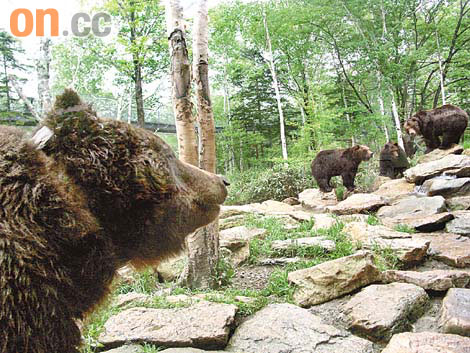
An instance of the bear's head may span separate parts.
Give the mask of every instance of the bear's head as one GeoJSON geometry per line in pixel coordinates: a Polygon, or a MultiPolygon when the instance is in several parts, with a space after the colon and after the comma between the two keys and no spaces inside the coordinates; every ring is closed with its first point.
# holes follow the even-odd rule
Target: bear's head
{"type": "Polygon", "coordinates": [[[381,160],[390,160],[398,158],[400,154],[400,148],[397,143],[387,142],[384,146],[381,152],[381,160]]]}
{"type": "Polygon", "coordinates": [[[356,145],[351,148],[351,150],[353,159],[359,161],[366,161],[370,160],[373,156],[373,152],[370,150],[368,146],[362,145],[356,145]]]}
{"type": "Polygon", "coordinates": [[[418,135],[421,135],[422,133],[421,129],[422,121],[421,117],[419,115],[415,115],[405,121],[404,126],[405,132],[412,138],[418,135]]]}
{"type": "Polygon", "coordinates": [[[171,148],[161,139],[151,132],[116,120],[98,118],[90,106],[83,103],[75,92],[68,90],[63,95],[58,96],[53,109],[44,120],[43,126],[35,135],[32,141],[63,170],[64,178],[82,190],[88,206],[104,230],[113,240],[123,261],[134,260],[136,264],[153,262],[181,250],[186,235],[211,222],[218,216],[220,206],[227,197],[226,182],[220,177],[178,160],[171,148]]]}

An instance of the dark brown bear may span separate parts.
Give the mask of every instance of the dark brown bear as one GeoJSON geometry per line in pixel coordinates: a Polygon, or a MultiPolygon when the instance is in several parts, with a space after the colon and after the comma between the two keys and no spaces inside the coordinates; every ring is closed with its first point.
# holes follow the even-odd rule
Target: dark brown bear
{"type": "Polygon", "coordinates": [[[0,353],[77,353],[80,342],[80,332],[75,322],[91,311],[107,294],[114,275],[119,267],[129,263],[139,266],[152,264],[181,250],[186,235],[214,220],[227,193],[222,178],[179,161],[168,145],[152,133],[118,121],[100,119],[72,90],[57,98],[54,110],[47,116],[42,127],[30,141],[16,129],[4,127],[0,129],[0,353]]]}
{"type": "Polygon", "coordinates": [[[341,175],[343,181],[343,185],[350,191],[354,190],[354,181],[360,162],[369,160],[374,155],[366,145],[357,145],[348,149],[325,150],[318,153],[311,166],[312,174],[318,184],[321,191],[324,192],[329,192],[333,189],[330,184],[330,180],[333,176],[337,176],[341,175]]]}
{"type": "Polygon", "coordinates": [[[388,142],[384,146],[380,153],[380,175],[388,177],[394,179],[403,176],[404,171],[409,168],[409,164],[406,153],[397,143],[388,142]]]}
{"type": "Polygon", "coordinates": [[[426,146],[426,154],[437,148],[444,149],[450,148],[452,144],[458,144],[461,136],[463,135],[468,123],[468,114],[463,110],[458,107],[451,105],[445,105],[435,109],[418,112],[405,122],[404,127],[406,133],[413,137],[417,135],[422,135],[426,146]],[[440,138],[442,135],[442,142],[440,138]]]}

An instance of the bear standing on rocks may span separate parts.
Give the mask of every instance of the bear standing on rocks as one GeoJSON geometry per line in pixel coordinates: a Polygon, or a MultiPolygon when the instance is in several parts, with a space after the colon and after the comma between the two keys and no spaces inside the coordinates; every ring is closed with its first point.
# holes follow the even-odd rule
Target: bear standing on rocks
{"type": "Polygon", "coordinates": [[[404,125],[405,132],[412,137],[419,135],[423,137],[426,147],[426,154],[437,148],[444,149],[450,148],[452,144],[458,144],[461,137],[463,135],[468,124],[468,114],[463,110],[458,107],[451,105],[445,105],[435,109],[418,112],[407,120],[404,125]],[[442,141],[439,139],[442,135],[442,141]]]}
{"type": "Polygon", "coordinates": [[[147,264],[153,264],[181,250],[186,235],[214,220],[227,194],[224,182],[220,177],[179,161],[168,145],[152,133],[129,125],[123,122],[97,118],[95,113],[70,89],[57,98],[54,109],[46,117],[40,129],[30,141],[17,129],[0,127],[0,353],[78,353],[81,335],[75,320],[81,319],[103,300],[118,268],[128,263],[141,267],[147,264]]]}
{"type": "Polygon", "coordinates": [[[326,150],[320,151],[313,161],[311,166],[312,174],[318,184],[321,191],[324,192],[329,192],[333,189],[330,184],[330,180],[333,176],[337,176],[341,175],[344,185],[348,191],[353,191],[355,187],[354,182],[360,162],[369,160],[374,155],[366,145],[357,145],[346,149],[326,150]]]}
{"type": "Polygon", "coordinates": [[[379,175],[388,177],[392,179],[398,178],[403,176],[403,172],[410,167],[407,157],[406,153],[397,143],[387,142],[384,146],[380,153],[380,171],[379,175]]]}

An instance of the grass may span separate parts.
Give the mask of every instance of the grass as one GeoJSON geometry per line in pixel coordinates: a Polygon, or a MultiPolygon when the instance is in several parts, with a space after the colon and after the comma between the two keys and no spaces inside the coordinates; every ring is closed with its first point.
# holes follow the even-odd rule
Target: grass
{"type": "Polygon", "coordinates": [[[396,270],[401,269],[402,264],[399,258],[394,251],[394,250],[389,247],[381,247],[376,244],[372,247],[372,251],[374,254],[375,264],[381,272],[388,270],[396,270]]]}
{"type": "Polygon", "coordinates": [[[381,222],[379,218],[374,214],[369,214],[367,219],[366,222],[367,224],[372,225],[381,225],[381,222]]]}
{"type": "Polygon", "coordinates": [[[399,224],[394,227],[395,232],[396,231],[401,232],[408,233],[412,234],[416,232],[416,230],[414,228],[409,226],[405,224],[399,224]]]}

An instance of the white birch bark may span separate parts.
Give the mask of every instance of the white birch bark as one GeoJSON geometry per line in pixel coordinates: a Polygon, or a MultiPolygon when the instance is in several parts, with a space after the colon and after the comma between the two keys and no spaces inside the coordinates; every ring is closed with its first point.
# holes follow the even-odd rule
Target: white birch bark
{"type": "Polygon", "coordinates": [[[392,113],[394,118],[396,131],[397,133],[397,141],[399,146],[404,150],[405,150],[405,148],[403,140],[403,135],[402,133],[400,120],[396,103],[393,92],[390,88],[390,92],[392,104],[392,113]]]}
{"type": "Polygon", "coordinates": [[[278,108],[280,124],[280,132],[282,155],[284,160],[288,159],[287,145],[285,131],[285,123],[283,111],[281,102],[281,98],[277,76],[276,71],[273,54],[271,41],[270,37],[269,30],[267,23],[266,14],[263,9],[263,21],[266,37],[267,51],[265,59],[268,63],[273,80],[273,84],[275,91],[278,108]]]}
{"type": "Polygon", "coordinates": [[[171,68],[173,104],[178,143],[179,157],[182,161],[198,166],[198,147],[197,138],[195,130],[195,118],[192,113],[191,90],[191,68],[189,60],[185,37],[185,32],[183,20],[183,10],[180,4],[179,0],[167,0],[165,4],[165,8],[171,60],[171,68]]]}
{"type": "Polygon", "coordinates": [[[51,100],[50,88],[49,84],[50,78],[50,64],[51,60],[50,51],[51,39],[43,37],[40,41],[39,53],[39,57],[36,63],[38,82],[39,109],[39,114],[42,115],[49,111],[52,105],[51,100]]]}

